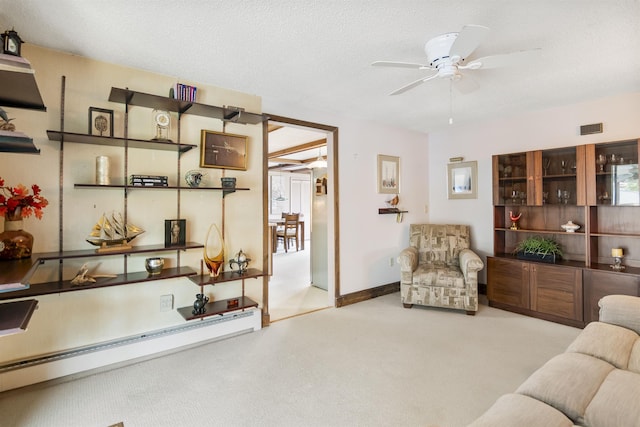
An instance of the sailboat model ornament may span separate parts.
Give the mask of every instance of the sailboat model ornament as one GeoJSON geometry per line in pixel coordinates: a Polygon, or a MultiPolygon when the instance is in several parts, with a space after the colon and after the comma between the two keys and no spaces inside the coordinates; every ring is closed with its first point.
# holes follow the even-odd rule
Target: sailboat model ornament
{"type": "Polygon", "coordinates": [[[133,247],[128,243],[140,234],[144,233],[143,229],[134,225],[125,223],[121,214],[114,212],[108,216],[103,214],[98,221],[93,227],[91,232],[86,239],[87,242],[100,247],[95,251],[103,252],[129,250],[133,247]]]}

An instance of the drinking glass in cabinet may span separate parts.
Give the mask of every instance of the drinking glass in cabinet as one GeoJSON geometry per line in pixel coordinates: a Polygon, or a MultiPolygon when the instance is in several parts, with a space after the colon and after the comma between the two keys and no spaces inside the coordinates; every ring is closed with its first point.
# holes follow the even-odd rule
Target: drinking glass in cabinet
{"type": "Polygon", "coordinates": [[[548,175],[548,171],[550,167],[551,163],[551,159],[548,157],[547,157],[543,159],[543,164],[544,174],[545,176],[548,175]]]}
{"type": "Polygon", "coordinates": [[[599,167],[599,171],[600,173],[604,173],[605,169],[605,165],[607,164],[607,159],[605,155],[603,154],[599,154],[597,158],[596,162],[599,167]]]}

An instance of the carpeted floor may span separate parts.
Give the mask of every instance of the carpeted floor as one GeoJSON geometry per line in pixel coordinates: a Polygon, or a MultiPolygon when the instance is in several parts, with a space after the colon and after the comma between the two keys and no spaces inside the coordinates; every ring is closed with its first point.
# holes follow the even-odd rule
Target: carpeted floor
{"type": "Polygon", "coordinates": [[[306,250],[284,252],[281,244],[278,252],[273,254],[273,273],[269,285],[269,309],[272,322],[325,308],[330,306],[327,292],[311,285],[310,262],[310,241],[306,241],[306,250]]]}
{"type": "Polygon", "coordinates": [[[552,356],[563,351],[581,330],[482,306],[475,317],[454,311],[419,307],[404,310],[396,293],[341,308],[332,308],[284,320],[259,331],[204,345],[159,358],[65,382],[37,385],[0,394],[0,424],[5,427],[26,426],[107,426],[123,421],[125,427],[167,426],[464,426],[477,417],[500,395],[512,391],[536,369],[552,356]]]}

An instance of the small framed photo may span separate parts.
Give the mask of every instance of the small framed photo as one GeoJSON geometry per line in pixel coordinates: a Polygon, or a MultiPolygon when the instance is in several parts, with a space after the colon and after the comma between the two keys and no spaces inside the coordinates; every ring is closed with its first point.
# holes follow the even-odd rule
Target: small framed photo
{"type": "Polygon", "coordinates": [[[468,162],[450,163],[447,165],[448,177],[447,181],[448,185],[448,199],[472,199],[477,198],[477,161],[472,161],[468,162]]]}
{"type": "Polygon", "coordinates": [[[385,194],[399,194],[399,180],[400,172],[399,157],[383,155],[378,155],[377,160],[377,192],[385,194]]]}
{"type": "Polygon", "coordinates": [[[201,146],[200,167],[245,170],[247,169],[247,136],[231,134],[206,130],[201,130],[201,146]]]}
{"type": "Polygon", "coordinates": [[[88,134],[92,135],[108,137],[113,137],[113,123],[114,111],[111,110],[93,107],[89,107],[88,120],[88,134]]]}
{"type": "Polygon", "coordinates": [[[186,243],[186,219],[169,219],[165,221],[165,247],[174,246],[184,246],[186,243]]]}

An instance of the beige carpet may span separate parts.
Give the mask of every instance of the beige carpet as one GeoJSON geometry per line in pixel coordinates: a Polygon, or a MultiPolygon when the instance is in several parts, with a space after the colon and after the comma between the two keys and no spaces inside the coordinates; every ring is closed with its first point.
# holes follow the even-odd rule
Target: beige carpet
{"type": "Polygon", "coordinates": [[[273,274],[269,283],[269,310],[272,322],[328,307],[329,303],[327,292],[311,285],[310,262],[310,241],[306,241],[306,250],[284,252],[282,243],[278,252],[273,255],[273,274]]]}
{"type": "Polygon", "coordinates": [[[166,356],[63,383],[38,385],[0,394],[0,424],[5,427],[24,426],[106,426],[122,421],[125,427],[164,426],[434,426],[447,427],[464,426],[477,417],[501,395],[514,390],[521,382],[553,355],[563,351],[581,330],[482,306],[475,317],[454,311],[417,307],[404,310],[396,293],[338,309],[332,308],[280,321],[260,331],[208,344],[166,356]]]}

